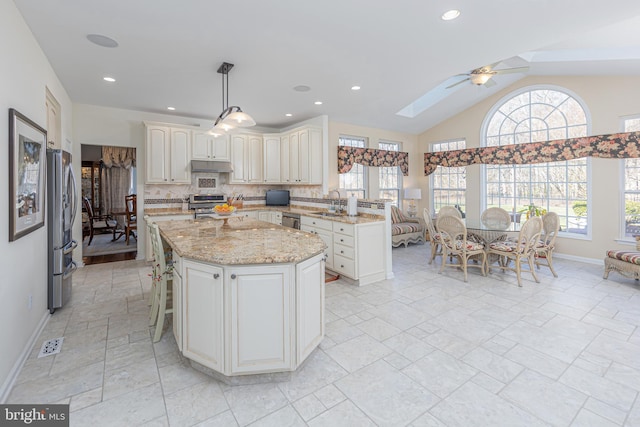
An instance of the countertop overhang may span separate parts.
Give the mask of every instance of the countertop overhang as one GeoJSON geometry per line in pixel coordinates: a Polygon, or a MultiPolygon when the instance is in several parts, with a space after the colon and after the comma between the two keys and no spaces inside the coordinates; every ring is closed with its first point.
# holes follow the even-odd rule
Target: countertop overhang
{"type": "Polygon", "coordinates": [[[173,249],[182,257],[214,264],[228,265],[272,264],[277,263],[297,263],[323,252],[326,246],[322,239],[314,234],[244,217],[231,217],[226,220],[208,218],[157,222],[161,235],[173,249]]]}

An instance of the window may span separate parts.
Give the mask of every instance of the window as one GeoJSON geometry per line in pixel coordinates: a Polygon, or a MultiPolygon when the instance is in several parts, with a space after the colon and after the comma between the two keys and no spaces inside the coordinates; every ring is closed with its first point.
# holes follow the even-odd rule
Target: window
{"type": "MultiPolygon", "coordinates": [[[[624,159],[624,222],[625,226],[624,237],[631,237],[640,233],[640,159],[636,158],[624,159]]],[[[640,131],[640,116],[632,118],[626,118],[624,121],[624,132],[640,131]]]]}
{"type": "MultiPolygon", "coordinates": [[[[431,192],[430,196],[432,201],[431,205],[436,213],[443,206],[449,205],[458,206],[462,212],[466,212],[465,205],[466,179],[466,167],[443,167],[439,166],[431,175],[431,192]]],[[[466,147],[466,140],[455,140],[453,141],[433,143],[431,146],[433,152],[438,152],[462,149],[466,147]]]]}
{"type": "MultiPolygon", "coordinates": [[[[400,205],[400,190],[402,187],[402,175],[398,166],[394,167],[382,167],[378,168],[379,172],[379,199],[388,199],[392,200],[392,205],[399,207],[400,205]]],[[[400,144],[393,142],[379,142],[379,149],[389,151],[400,151],[400,144]]]]}
{"type": "MultiPolygon", "coordinates": [[[[588,200],[588,189],[589,175],[587,158],[574,160],[526,165],[484,165],[485,191],[485,207],[498,206],[512,212],[523,212],[531,205],[557,213],[560,217],[561,231],[579,234],[587,234],[589,229],[588,200]]],[[[484,145],[495,146],[570,138],[588,135],[587,115],[580,102],[574,97],[562,91],[553,89],[529,89],[513,96],[495,107],[485,120],[484,127],[484,145]]]]}
{"type": "MultiPolygon", "coordinates": [[[[340,189],[345,191],[348,195],[354,194],[358,198],[362,199],[366,197],[366,190],[367,186],[364,166],[359,164],[354,164],[349,172],[344,174],[339,174],[339,181],[340,189]]],[[[366,139],[357,137],[349,137],[341,136],[339,139],[339,146],[345,146],[366,148],[366,139]]]]}

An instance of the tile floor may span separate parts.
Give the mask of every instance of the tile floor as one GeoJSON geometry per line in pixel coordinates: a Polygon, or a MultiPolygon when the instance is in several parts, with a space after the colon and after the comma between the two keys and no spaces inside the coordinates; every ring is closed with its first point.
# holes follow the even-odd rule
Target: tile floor
{"type": "Polygon", "coordinates": [[[75,273],[73,303],[55,313],[38,340],[11,393],[8,403],[71,403],[71,426],[192,426],[405,426],[640,426],[640,287],[636,282],[612,273],[609,280],[602,280],[603,267],[557,259],[557,280],[544,268],[538,285],[527,274],[520,289],[512,273],[495,271],[487,278],[471,270],[468,284],[462,281],[462,272],[450,268],[440,275],[436,264],[427,265],[427,244],[393,249],[395,279],[359,288],[337,281],[326,285],[326,338],[304,366],[287,382],[228,387],[194,370],[180,355],[171,333],[166,332],[160,343],[152,344],[147,326],[146,298],[150,285],[149,268],[144,262],[131,261],[87,266],[75,273]],[[37,353],[43,340],[65,336],[62,350],[58,355],[37,359],[37,353]]]}

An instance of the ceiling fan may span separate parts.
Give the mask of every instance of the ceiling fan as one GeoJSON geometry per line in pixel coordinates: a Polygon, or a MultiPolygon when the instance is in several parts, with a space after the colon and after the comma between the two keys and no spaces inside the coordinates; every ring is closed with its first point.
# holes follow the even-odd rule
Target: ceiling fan
{"type": "Polygon", "coordinates": [[[492,79],[493,75],[500,74],[517,73],[526,72],[529,68],[528,66],[494,70],[493,68],[500,63],[496,63],[472,70],[470,73],[457,75],[460,76],[466,76],[466,78],[446,87],[447,90],[468,81],[475,85],[483,85],[487,87],[490,87],[496,84],[492,79]]]}

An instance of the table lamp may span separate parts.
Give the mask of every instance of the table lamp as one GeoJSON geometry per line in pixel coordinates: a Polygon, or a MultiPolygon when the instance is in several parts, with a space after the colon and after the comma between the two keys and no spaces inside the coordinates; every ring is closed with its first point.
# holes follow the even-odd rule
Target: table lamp
{"type": "Polygon", "coordinates": [[[404,190],[404,198],[410,201],[409,207],[407,212],[410,217],[415,217],[417,213],[417,209],[416,207],[415,200],[421,200],[421,189],[417,188],[408,188],[404,190]]]}

